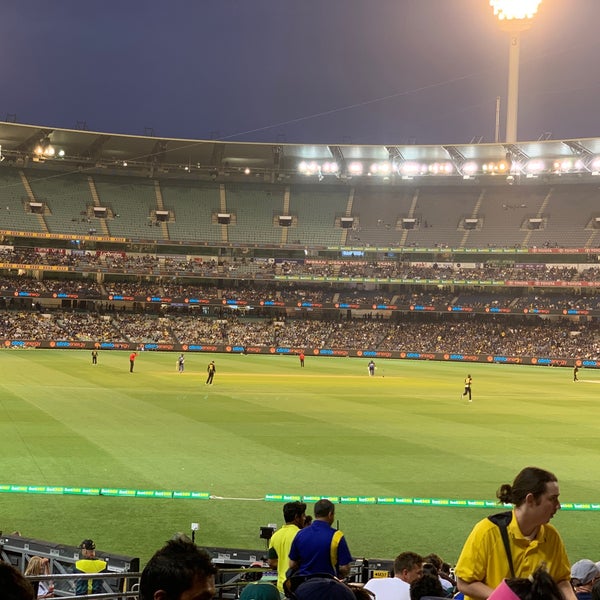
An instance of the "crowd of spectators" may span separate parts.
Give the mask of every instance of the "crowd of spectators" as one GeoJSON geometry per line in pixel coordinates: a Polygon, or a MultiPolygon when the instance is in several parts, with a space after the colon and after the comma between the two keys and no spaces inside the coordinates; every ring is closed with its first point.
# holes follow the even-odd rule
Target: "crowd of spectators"
{"type": "Polygon", "coordinates": [[[293,348],[345,348],[369,350],[430,353],[495,354],[513,356],[535,356],[594,359],[600,359],[600,335],[594,322],[574,323],[567,320],[531,320],[507,318],[479,318],[457,319],[450,315],[442,317],[426,316],[417,319],[410,315],[397,320],[367,319],[329,321],[305,319],[283,320],[229,317],[222,319],[189,315],[159,315],[120,312],[108,315],[93,313],[14,311],[0,311],[0,339],[49,340],[148,343],[223,344],[241,346],[277,346],[293,348]]]}
{"type": "Polygon", "coordinates": [[[393,260],[358,259],[350,260],[329,260],[308,258],[299,260],[259,259],[243,257],[199,257],[195,256],[131,253],[111,251],[88,251],[63,249],[3,248],[0,252],[0,263],[27,265],[61,266],[77,272],[94,272],[148,275],[159,277],[205,277],[262,279],[282,275],[297,275],[323,277],[363,277],[383,279],[394,278],[452,280],[492,280],[588,282],[597,281],[600,274],[600,267],[584,265],[577,267],[572,265],[500,263],[477,263],[467,266],[456,263],[422,263],[393,260]]]}
{"type": "Polygon", "coordinates": [[[542,320],[507,317],[452,315],[448,307],[475,310],[510,309],[518,314],[538,310],[600,310],[600,295],[581,294],[577,286],[547,288],[523,293],[523,287],[476,288],[466,285],[370,286],[363,284],[321,282],[313,283],[258,281],[255,273],[349,277],[402,277],[415,279],[594,282],[600,277],[600,266],[483,264],[471,269],[457,264],[425,264],[396,261],[256,260],[244,257],[227,260],[182,256],[58,250],[10,249],[0,249],[0,262],[74,268],[69,274],[47,271],[35,277],[7,271],[0,278],[0,315],[0,337],[8,339],[125,342],[140,344],[152,343],[223,344],[241,346],[278,346],[294,348],[341,348],[428,353],[432,352],[598,359],[600,348],[594,323],[552,319],[542,320]],[[73,305],[53,304],[43,300],[63,293],[91,301],[73,305]],[[147,298],[206,299],[208,306],[185,303],[145,302],[147,298]],[[377,304],[397,307],[395,312],[371,310],[377,304]],[[119,302],[114,296],[138,298],[134,303],[119,302]],[[412,307],[425,307],[425,313],[411,314],[412,307]],[[199,283],[203,277],[219,277],[211,283],[199,283]],[[322,304],[341,308],[314,311],[322,304]],[[106,272],[99,283],[96,270],[106,272]]]}
{"type": "Polygon", "coordinates": [[[229,301],[236,301],[260,307],[266,302],[298,306],[305,304],[344,304],[370,306],[378,304],[406,308],[415,305],[432,306],[443,312],[448,306],[478,308],[509,308],[520,312],[526,309],[571,310],[600,310],[600,295],[581,294],[576,288],[555,288],[523,293],[522,288],[479,288],[475,291],[468,287],[456,286],[446,289],[440,289],[436,286],[416,286],[386,289],[366,289],[364,285],[351,285],[325,283],[301,284],[289,282],[266,282],[256,285],[252,282],[241,282],[236,286],[185,284],[175,278],[153,279],[129,277],[125,280],[108,280],[98,284],[93,278],[60,279],[49,277],[41,279],[19,275],[0,275],[0,295],[6,298],[35,296],[46,297],[62,294],[95,300],[111,300],[113,296],[135,297],[145,299],[149,297],[168,298],[196,298],[225,304],[229,301]]]}

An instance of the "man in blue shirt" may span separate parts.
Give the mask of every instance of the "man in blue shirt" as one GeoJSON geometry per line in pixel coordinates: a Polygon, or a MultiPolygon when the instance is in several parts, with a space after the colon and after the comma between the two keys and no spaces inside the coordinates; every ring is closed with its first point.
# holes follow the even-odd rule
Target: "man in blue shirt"
{"type": "Polygon", "coordinates": [[[290,549],[289,562],[290,568],[295,576],[309,576],[319,574],[327,574],[342,578],[346,577],[350,571],[350,564],[353,560],[342,532],[332,528],[335,514],[335,508],[333,503],[326,499],[321,499],[315,504],[314,511],[315,519],[311,525],[299,531],[293,541],[290,549]]]}

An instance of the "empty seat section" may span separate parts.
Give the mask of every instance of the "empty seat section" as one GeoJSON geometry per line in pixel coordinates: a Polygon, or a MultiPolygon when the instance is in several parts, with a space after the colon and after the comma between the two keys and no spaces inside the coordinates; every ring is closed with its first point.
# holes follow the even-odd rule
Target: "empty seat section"
{"type": "Polygon", "coordinates": [[[49,173],[45,175],[39,171],[30,170],[26,172],[27,178],[36,200],[46,203],[49,210],[44,215],[49,232],[65,234],[84,235],[100,230],[96,218],[90,216],[88,209],[93,203],[86,177],[81,174],[55,174],[49,173]]]}
{"type": "Polygon", "coordinates": [[[10,167],[2,167],[0,170],[0,229],[7,230],[38,232],[43,231],[37,215],[29,213],[26,209],[29,199],[20,177],[18,169],[10,167]]]}
{"type": "Polygon", "coordinates": [[[297,243],[309,245],[340,245],[342,237],[342,228],[335,227],[336,217],[345,214],[348,201],[348,190],[326,189],[322,187],[308,187],[304,186],[290,188],[290,215],[297,218],[297,226],[290,228],[288,235],[288,243],[297,243]]]}
{"type": "Polygon", "coordinates": [[[352,214],[358,219],[349,233],[346,241],[348,245],[361,246],[399,246],[402,236],[401,221],[403,217],[408,217],[415,189],[400,189],[356,188],[354,197],[352,214]]]}
{"type": "Polygon", "coordinates": [[[187,182],[181,182],[161,181],[161,191],[165,209],[171,211],[174,215],[174,221],[168,223],[169,235],[172,240],[217,242],[221,241],[221,228],[213,218],[220,210],[220,195],[219,186],[215,184],[191,184],[187,182]]]}
{"type": "Polygon", "coordinates": [[[151,217],[152,211],[156,210],[156,199],[154,183],[151,179],[115,177],[100,175],[95,175],[94,180],[101,205],[111,209],[113,218],[106,221],[111,235],[117,237],[152,239],[163,239],[161,227],[156,227],[151,217]]]}
{"type": "Polygon", "coordinates": [[[547,206],[544,211],[544,227],[541,231],[532,233],[529,245],[545,246],[584,247],[592,232],[591,230],[586,228],[592,221],[593,217],[600,216],[600,191],[597,186],[583,185],[572,185],[567,187],[561,186],[554,186],[547,206]]]}
{"type": "Polygon", "coordinates": [[[484,220],[482,229],[469,232],[468,247],[514,247],[523,245],[530,231],[522,226],[527,219],[536,217],[549,190],[549,186],[511,186],[487,187],[477,215],[484,220]]]}
{"type": "Polygon", "coordinates": [[[273,216],[282,214],[284,189],[274,188],[267,189],[259,186],[247,186],[230,184],[226,189],[226,196],[227,212],[235,214],[235,222],[228,227],[228,238],[230,242],[238,243],[269,244],[278,244],[281,240],[281,233],[279,228],[273,224],[273,216]]]}
{"type": "Polygon", "coordinates": [[[418,191],[418,198],[413,217],[417,218],[417,225],[413,230],[408,230],[405,245],[409,246],[428,247],[444,246],[453,247],[460,247],[465,232],[461,225],[461,220],[472,215],[480,194],[480,188],[468,188],[461,186],[432,187],[428,186],[421,186],[418,191]]]}

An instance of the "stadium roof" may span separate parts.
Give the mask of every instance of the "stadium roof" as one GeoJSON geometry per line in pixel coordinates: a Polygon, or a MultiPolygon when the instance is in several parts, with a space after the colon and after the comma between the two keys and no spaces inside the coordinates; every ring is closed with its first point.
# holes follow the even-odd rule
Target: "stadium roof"
{"type": "Polygon", "coordinates": [[[320,180],[326,175],[334,175],[339,179],[372,175],[372,165],[390,165],[381,169],[380,173],[390,172],[396,175],[472,175],[493,170],[504,161],[508,161],[505,174],[509,173],[511,164],[518,164],[524,174],[528,163],[546,161],[544,172],[559,174],[575,173],[596,174],[600,164],[600,138],[569,140],[541,140],[516,144],[490,143],[476,143],[460,145],[410,145],[388,146],[366,145],[314,145],[249,143],[213,140],[199,140],[126,135],[0,122],[0,159],[21,166],[44,163],[48,167],[94,170],[101,169],[127,169],[129,173],[150,176],[173,174],[183,176],[184,172],[211,179],[221,175],[246,177],[251,174],[270,182],[316,174],[320,180]]]}

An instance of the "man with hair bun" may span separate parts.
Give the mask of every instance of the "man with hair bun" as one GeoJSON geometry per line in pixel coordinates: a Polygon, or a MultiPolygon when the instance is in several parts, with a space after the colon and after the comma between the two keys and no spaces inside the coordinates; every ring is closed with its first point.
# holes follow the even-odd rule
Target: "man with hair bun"
{"type": "Polygon", "coordinates": [[[576,600],[570,581],[570,566],[563,542],[558,532],[549,522],[560,508],[558,482],[556,476],[548,471],[535,467],[526,467],[516,477],[513,483],[502,485],[496,494],[501,503],[515,505],[512,511],[491,516],[477,523],[466,540],[455,569],[458,589],[464,594],[465,600],[486,600],[505,578],[528,578],[543,564],[558,587],[565,600],[576,600]]]}

